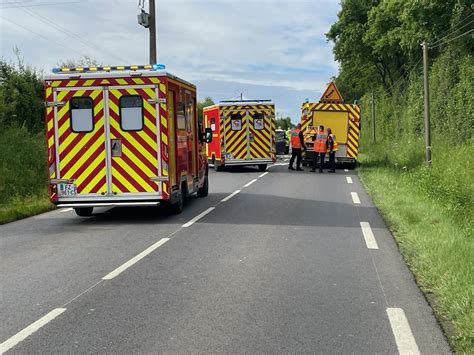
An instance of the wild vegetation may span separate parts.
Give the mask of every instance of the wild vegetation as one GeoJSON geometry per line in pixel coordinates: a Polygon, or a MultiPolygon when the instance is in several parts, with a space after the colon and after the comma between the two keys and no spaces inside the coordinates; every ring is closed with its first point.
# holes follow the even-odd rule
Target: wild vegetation
{"type": "Polygon", "coordinates": [[[392,229],[407,262],[423,290],[427,293],[438,316],[455,351],[470,353],[474,352],[474,209],[474,168],[472,158],[474,151],[474,46],[473,33],[474,13],[469,1],[458,0],[436,1],[399,1],[345,0],[337,19],[327,34],[328,39],[334,42],[334,53],[341,66],[336,82],[346,101],[358,100],[362,106],[362,118],[360,176],[392,229]],[[420,44],[424,41],[429,43],[429,74],[432,145],[432,165],[426,166],[425,161],[422,53],[420,44]],[[375,143],[372,117],[372,93],[375,99],[375,143]]]}
{"type": "Polygon", "coordinates": [[[0,60],[0,200],[0,224],[46,210],[52,207],[48,201],[46,190],[46,181],[47,177],[45,161],[44,115],[42,74],[29,66],[25,65],[21,59],[15,64],[0,60]]]}

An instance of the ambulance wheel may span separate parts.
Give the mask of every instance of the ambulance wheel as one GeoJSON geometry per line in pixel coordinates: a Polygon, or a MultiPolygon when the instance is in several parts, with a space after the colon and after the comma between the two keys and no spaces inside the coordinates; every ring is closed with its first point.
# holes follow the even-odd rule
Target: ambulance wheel
{"type": "Polygon", "coordinates": [[[208,177],[206,174],[204,184],[201,188],[198,189],[197,194],[198,197],[204,197],[208,196],[209,183],[208,182],[208,177]]]}
{"type": "Polygon", "coordinates": [[[185,191],[181,191],[177,192],[177,197],[178,195],[177,201],[169,205],[169,209],[172,214],[179,214],[183,211],[184,205],[184,196],[183,192],[185,191]]]}
{"type": "Polygon", "coordinates": [[[79,208],[74,208],[75,212],[78,216],[85,217],[91,216],[92,215],[93,207],[83,207],[79,208]]]}
{"type": "Polygon", "coordinates": [[[258,166],[258,170],[262,172],[265,171],[266,171],[267,167],[267,164],[259,164],[258,166]]]}
{"type": "Polygon", "coordinates": [[[223,169],[224,167],[215,163],[214,166],[215,171],[220,172],[218,171],[223,171],[223,169]]]}

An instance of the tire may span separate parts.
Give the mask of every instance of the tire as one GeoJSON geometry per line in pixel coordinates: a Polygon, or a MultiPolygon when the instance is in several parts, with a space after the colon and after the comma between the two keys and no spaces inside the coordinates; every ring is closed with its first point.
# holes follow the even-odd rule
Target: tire
{"type": "Polygon", "coordinates": [[[220,165],[219,165],[216,163],[214,163],[214,169],[216,172],[223,171],[223,169],[224,167],[220,165]]]}
{"type": "Polygon", "coordinates": [[[177,194],[178,198],[175,202],[169,205],[169,209],[171,213],[176,215],[182,213],[184,206],[185,198],[187,194],[187,190],[186,183],[182,183],[181,188],[178,192],[177,194]]]}
{"type": "Polygon", "coordinates": [[[91,216],[93,211],[93,207],[83,207],[79,208],[74,208],[76,214],[81,217],[87,217],[91,216]]]}
{"type": "Polygon", "coordinates": [[[267,164],[259,164],[258,166],[258,170],[262,172],[265,171],[266,171],[267,167],[267,164]]]}
{"type": "Polygon", "coordinates": [[[201,198],[201,197],[205,197],[208,196],[209,184],[208,180],[208,176],[206,174],[203,187],[199,188],[197,192],[197,196],[201,198]]]}
{"type": "Polygon", "coordinates": [[[346,166],[348,166],[348,169],[353,170],[356,168],[357,163],[356,161],[352,163],[350,163],[346,166]]]}

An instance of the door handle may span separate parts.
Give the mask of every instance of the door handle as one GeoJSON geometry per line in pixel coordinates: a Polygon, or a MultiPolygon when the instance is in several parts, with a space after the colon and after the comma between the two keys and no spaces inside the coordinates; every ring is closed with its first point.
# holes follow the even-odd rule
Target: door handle
{"type": "Polygon", "coordinates": [[[122,153],[122,143],[120,139],[111,139],[111,153],[112,157],[121,157],[122,153]]]}

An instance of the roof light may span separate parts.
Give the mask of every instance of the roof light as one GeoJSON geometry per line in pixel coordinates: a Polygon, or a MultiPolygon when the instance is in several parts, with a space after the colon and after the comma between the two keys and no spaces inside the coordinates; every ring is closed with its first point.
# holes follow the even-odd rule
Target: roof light
{"type": "Polygon", "coordinates": [[[108,72],[113,71],[122,71],[153,70],[161,70],[165,69],[165,64],[154,64],[152,65],[148,64],[146,65],[141,65],[119,66],[105,66],[97,67],[93,66],[89,67],[71,67],[53,68],[52,71],[54,73],[71,73],[78,72],[82,73],[87,72],[93,72],[104,71],[108,72]]]}

